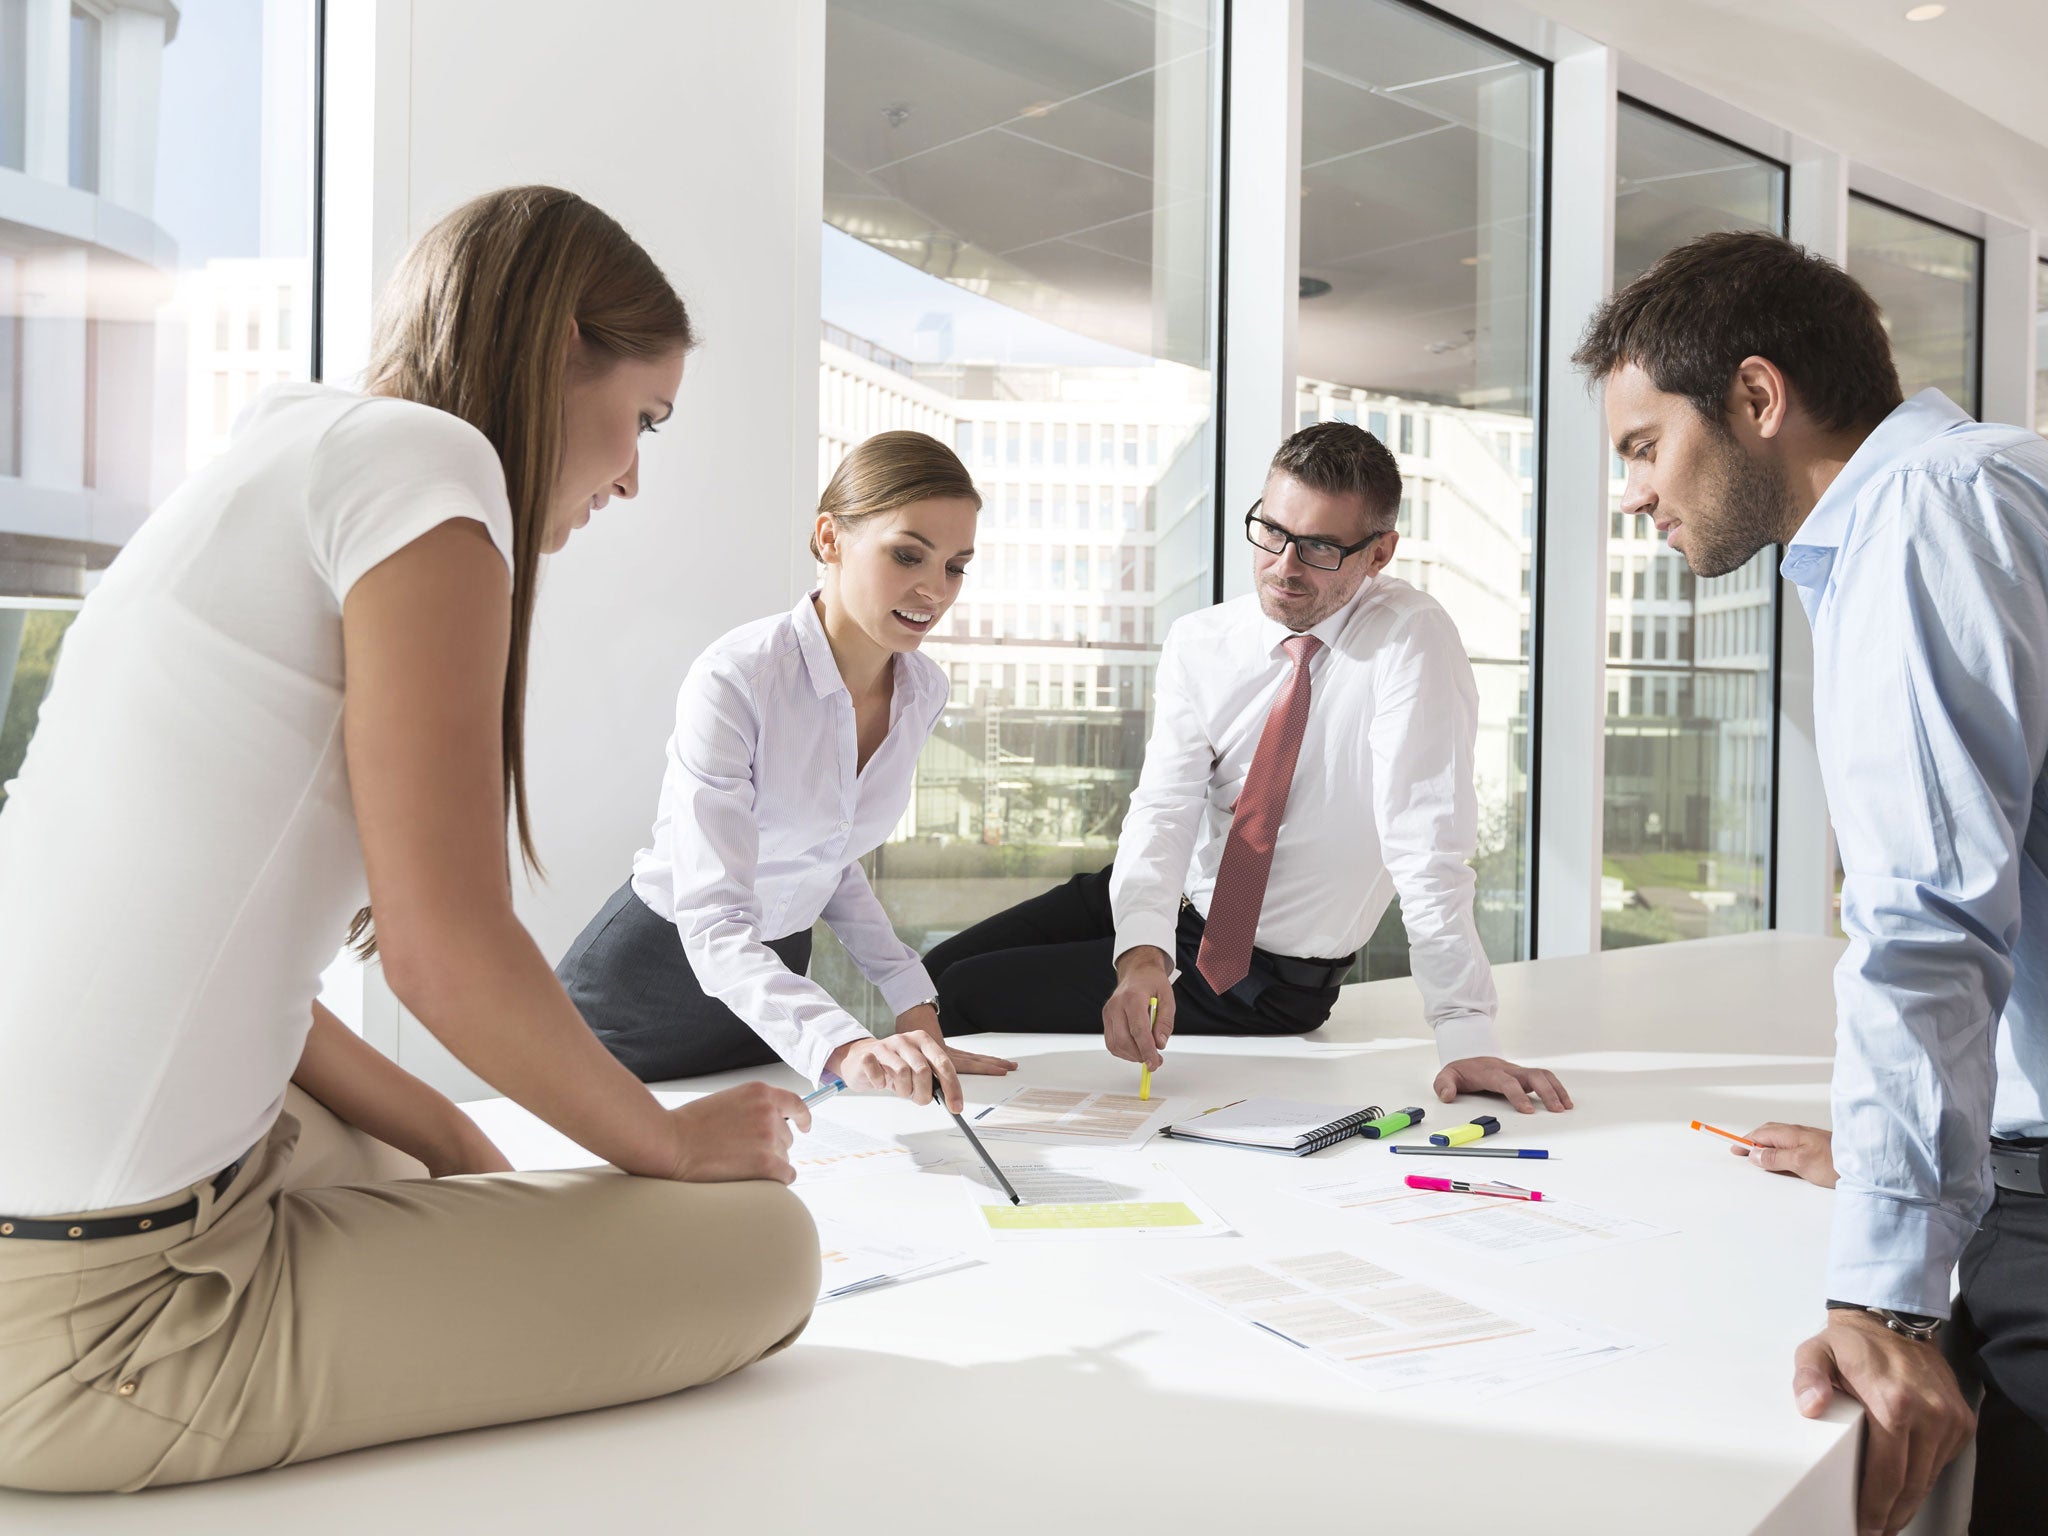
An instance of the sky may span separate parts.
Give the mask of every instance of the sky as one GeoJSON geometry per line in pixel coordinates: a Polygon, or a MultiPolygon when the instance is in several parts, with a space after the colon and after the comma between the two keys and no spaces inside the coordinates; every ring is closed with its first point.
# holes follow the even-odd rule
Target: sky
{"type": "Polygon", "coordinates": [[[1152,359],[1057,327],[926,273],[827,224],[822,234],[822,318],[916,362],[946,361],[1032,365],[1143,367],[1152,359]],[[950,345],[941,342],[950,326],[950,345]]]}

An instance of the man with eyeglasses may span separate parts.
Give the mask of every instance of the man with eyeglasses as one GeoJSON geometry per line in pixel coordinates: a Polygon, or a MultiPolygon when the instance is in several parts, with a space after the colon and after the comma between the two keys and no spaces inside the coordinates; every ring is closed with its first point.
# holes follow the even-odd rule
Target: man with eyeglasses
{"type": "Polygon", "coordinates": [[[1433,1086],[1445,1102],[1469,1092],[1496,1093],[1522,1112],[1572,1107],[1555,1075],[1502,1060],[1494,1037],[1495,991],[1473,918],[1477,691],[1453,621],[1433,598],[1386,572],[1399,540],[1400,469],[1385,445],[1355,425],[1326,421],[1295,432],[1274,455],[1262,497],[1245,516],[1256,592],[1180,618],[1168,633],[1157,674],[1155,724],[1112,868],[1084,875],[967,929],[926,956],[946,1033],[1067,1031],[1099,1016],[1111,1054],[1156,1068],[1173,1033],[1273,1036],[1305,1034],[1327,1019],[1343,977],[1397,893],[1442,1067],[1433,1086]]]}

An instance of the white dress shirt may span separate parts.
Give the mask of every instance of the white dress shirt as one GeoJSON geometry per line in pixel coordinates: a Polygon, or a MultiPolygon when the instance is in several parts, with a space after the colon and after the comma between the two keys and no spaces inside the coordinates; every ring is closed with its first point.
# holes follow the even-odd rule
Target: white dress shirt
{"type": "MultiPolygon", "coordinates": [[[[1472,774],[1478,701],[1471,668],[1452,620],[1436,601],[1402,580],[1381,575],[1310,632],[1323,643],[1310,665],[1312,703],[1278,838],[1254,943],[1268,952],[1302,958],[1339,957],[1361,948],[1398,891],[1412,962],[1443,1062],[1497,1053],[1495,991],[1473,917],[1476,806],[1472,774]]],[[[1154,729],[1123,829],[1111,884],[1117,954],[1148,944],[1174,956],[1178,905],[1183,892],[1206,917],[1232,819],[1269,709],[1292,667],[1281,644],[1292,633],[1246,596],[1180,618],[1168,632],[1157,676],[1154,729]]]]}
{"type": "Polygon", "coordinates": [[[816,982],[791,972],[766,944],[825,921],[897,1015],[935,994],[918,953],[899,938],[858,862],[894,830],[908,802],[918,756],[947,702],[949,685],[938,664],[917,653],[897,654],[888,735],[860,769],[854,708],[828,644],[812,593],[788,613],[746,624],[716,641],[693,665],[682,686],[652,838],[633,863],[633,890],[652,910],[673,922],[698,982],[748,1023],[781,1058],[812,1081],[822,1080],[826,1059],[840,1044],[872,1036],[816,982]]]}

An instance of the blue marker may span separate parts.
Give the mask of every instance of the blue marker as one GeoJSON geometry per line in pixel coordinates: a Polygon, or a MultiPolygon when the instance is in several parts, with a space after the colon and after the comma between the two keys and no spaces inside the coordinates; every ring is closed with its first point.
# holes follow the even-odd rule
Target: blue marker
{"type": "Polygon", "coordinates": [[[1485,1157],[1523,1159],[1548,1159],[1550,1154],[1547,1150],[1526,1148],[1450,1147],[1411,1144],[1390,1146],[1388,1150],[1394,1154],[1446,1157],[1485,1157]]]}

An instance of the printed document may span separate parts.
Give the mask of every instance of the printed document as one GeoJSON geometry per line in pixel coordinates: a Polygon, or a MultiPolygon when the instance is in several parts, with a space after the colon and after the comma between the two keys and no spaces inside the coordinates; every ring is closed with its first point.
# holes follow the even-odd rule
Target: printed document
{"type": "Polygon", "coordinates": [[[1165,1165],[1139,1157],[1064,1157],[1056,1152],[1032,1161],[999,1159],[1004,1173],[1025,1203],[1013,1206],[984,1167],[960,1165],[969,1175],[966,1185],[986,1226],[998,1240],[1084,1240],[1109,1237],[1164,1236],[1198,1237],[1231,1235],[1232,1229],[1165,1165]]]}
{"type": "Polygon", "coordinates": [[[1377,1176],[1300,1185],[1294,1193],[1317,1203],[1358,1214],[1381,1225],[1424,1234],[1501,1264],[1520,1264],[1569,1255],[1607,1250],[1624,1243],[1670,1234],[1674,1230],[1633,1218],[1608,1214],[1574,1202],[1548,1199],[1538,1202],[1463,1193],[1414,1190],[1397,1177],[1377,1176]]]}
{"type": "Polygon", "coordinates": [[[1023,1089],[970,1122],[978,1137],[1049,1144],[1135,1148],[1176,1120],[1196,1113],[1195,1100],[1156,1097],[1143,1101],[1133,1093],[1107,1093],[1040,1087],[1023,1089]]]}

